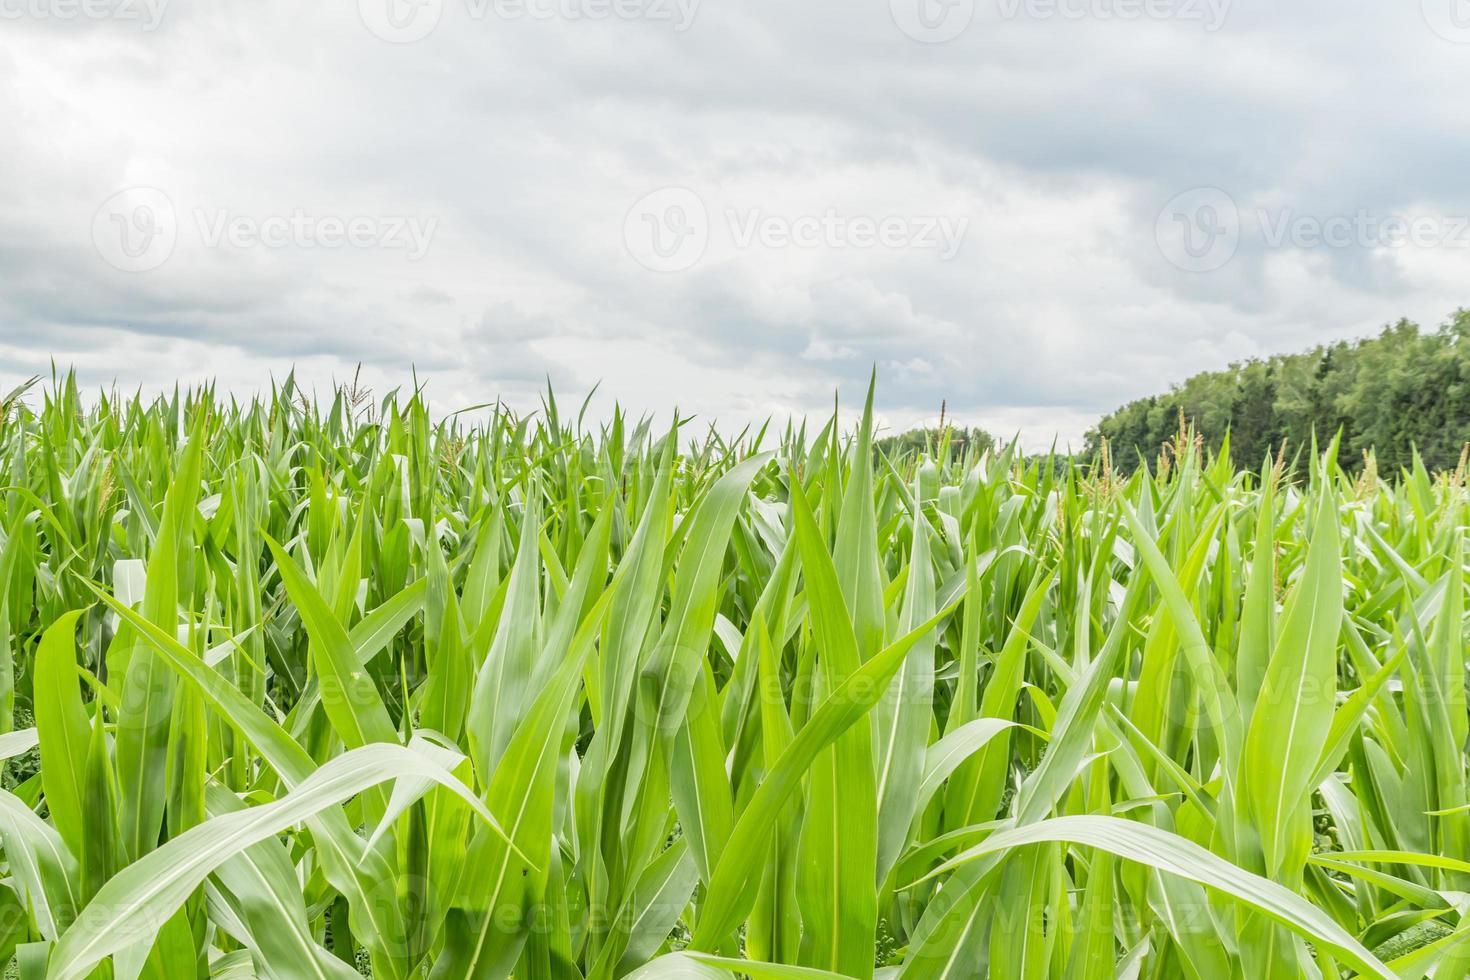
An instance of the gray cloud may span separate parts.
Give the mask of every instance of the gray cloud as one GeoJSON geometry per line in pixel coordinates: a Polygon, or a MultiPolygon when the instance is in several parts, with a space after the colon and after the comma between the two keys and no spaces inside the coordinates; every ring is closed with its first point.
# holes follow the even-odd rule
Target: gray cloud
{"type": "Polygon", "coordinates": [[[1358,215],[1452,218],[1470,214],[1470,105],[1456,98],[1470,50],[1433,31],[1420,6],[1235,0],[1217,31],[1189,18],[1117,20],[1117,0],[1062,0],[1067,17],[1034,0],[977,0],[973,23],[947,44],[922,44],[903,34],[886,2],[703,0],[685,32],[661,20],[501,19],[473,0],[445,0],[439,27],[418,43],[388,44],[366,28],[357,0],[172,3],[152,32],[125,17],[69,21],[27,14],[0,24],[0,378],[73,362],[88,380],[146,386],[209,378],[246,392],[291,369],[315,384],[349,376],[357,362],[379,390],[405,384],[414,366],[445,410],[504,397],[530,409],[546,377],[576,396],[601,380],[598,411],[618,397],[635,413],[680,407],[726,423],[827,410],[835,389],[852,405],[876,364],[880,407],[892,428],[933,417],[942,399],[961,420],[1073,443],[1100,411],[1226,361],[1366,333],[1403,314],[1433,324],[1463,303],[1470,246],[1387,247],[1359,238],[1331,247],[1269,241],[1271,222],[1358,215]],[[99,211],[120,189],[156,187],[169,197],[177,242],[157,267],[125,272],[93,238],[99,211]],[[1178,267],[1156,229],[1166,203],[1194,187],[1219,187],[1233,204],[1239,239],[1227,261],[1202,272],[1178,267]],[[659,272],[626,236],[680,231],[632,208],[662,187],[688,188],[708,218],[707,243],[689,267],[659,272]],[[952,259],[922,247],[863,244],[861,224],[938,217],[968,222],[952,259]],[[257,230],[305,214],[312,240],[236,241],[210,235],[218,220],[240,219],[257,230]],[[372,222],[358,243],[320,244],[322,223],[372,222]],[[393,244],[393,220],[428,228],[421,256],[393,244]],[[771,224],[773,239],[740,240],[751,216],[771,224]],[[819,227],[828,214],[846,223],[835,241],[819,227]],[[780,240],[817,228],[811,243],[780,240]]]}

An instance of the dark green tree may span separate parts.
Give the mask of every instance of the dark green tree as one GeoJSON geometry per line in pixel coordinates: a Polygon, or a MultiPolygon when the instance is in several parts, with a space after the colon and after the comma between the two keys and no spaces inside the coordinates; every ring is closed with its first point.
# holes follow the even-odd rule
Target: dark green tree
{"type": "Polygon", "coordinates": [[[1255,466],[1268,455],[1323,443],[1342,433],[1340,460],[1347,466],[1360,465],[1366,452],[1374,451],[1379,467],[1390,470],[1411,465],[1416,451],[1430,469],[1453,469],[1470,437],[1470,311],[1460,310],[1436,331],[1426,333],[1407,319],[1386,327],[1379,335],[1353,343],[1340,342],[1307,351],[1232,364],[1225,370],[1198,374],[1167,392],[1134,401],[1105,416],[1088,435],[1088,451],[1097,453],[1106,438],[1115,464],[1129,471],[1141,461],[1152,466],[1162,446],[1177,435],[1181,415],[1210,446],[1218,446],[1229,432],[1231,453],[1238,464],[1255,466]]]}

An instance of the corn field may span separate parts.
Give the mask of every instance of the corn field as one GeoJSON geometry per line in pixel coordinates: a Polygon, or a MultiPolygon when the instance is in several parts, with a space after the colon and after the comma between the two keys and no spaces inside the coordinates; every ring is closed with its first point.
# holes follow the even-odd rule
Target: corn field
{"type": "Polygon", "coordinates": [[[890,459],[873,449],[872,393],[860,426],[748,430],[726,439],[703,424],[565,415],[549,392],[537,413],[433,414],[421,393],[304,395],[290,379],[244,404],[208,388],[157,399],[84,393],[67,377],[7,398],[0,422],[0,842],[0,958],[29,978],[556,978],[1193,978],[1467,977],[1470,963],[1470,804],[1466,767],[1464,474],[1344,472],[1329,444],[1241,469],[1183,434],[1155,467],[1121,478],[1103,461],[1037,464],[1007,450],[979,455],[937,439],[927,455],[890,459]]]}

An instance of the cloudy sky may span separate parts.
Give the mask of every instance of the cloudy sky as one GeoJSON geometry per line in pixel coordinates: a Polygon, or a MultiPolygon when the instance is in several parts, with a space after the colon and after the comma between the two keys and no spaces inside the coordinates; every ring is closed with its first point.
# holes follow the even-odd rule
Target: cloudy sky
{"type": "Polygon", "coordinates": [[[89,384],[157,389],[184,378],[250,393],[291,369],[323,390],[355,369],[380,392],[420,376],[442,411],[502,398],[529,409],[546,378],[569,400],[602,382],[596,405],[664,412],[673,404],[725,425],[827,410],[836,391],[851,405],[875,364],[884,423],[901,430],[939,412],[1035,443],[1072,442],[1115,405],[1229,361],[1367,334],[1402,316],[1433,326],[1470,299],[1470,0],[368,0],[0,0],[0,386],[71,364],[89,384]]]}

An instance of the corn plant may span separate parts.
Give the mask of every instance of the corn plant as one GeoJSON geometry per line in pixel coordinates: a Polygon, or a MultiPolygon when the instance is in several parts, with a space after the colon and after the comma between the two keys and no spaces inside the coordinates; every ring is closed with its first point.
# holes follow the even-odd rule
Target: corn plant
{"type": "Polygon", "coordinates": [[[1466,772],[1464,473],[1345,474],[1331,446],[1241,469],[1183,433],[1154,466],[1120,478],[1104,459],[1039,461],[938,438],[924,452],[891,459],[875,448],[871,391],[860,426],[699,432],[689,423],[564,415],[550,391],[535,414],[434,415],[420,390],[376,399],[354,386],[320,401],[287,380],[244,404],[208,388],[153,399],[83,392],[65,375],[8,396],[0,423],[0,848],[0,954],[19,978],[659,978],[1215,978],[1464,977],[1470,970],[1470,800],[1466,772]]]}

